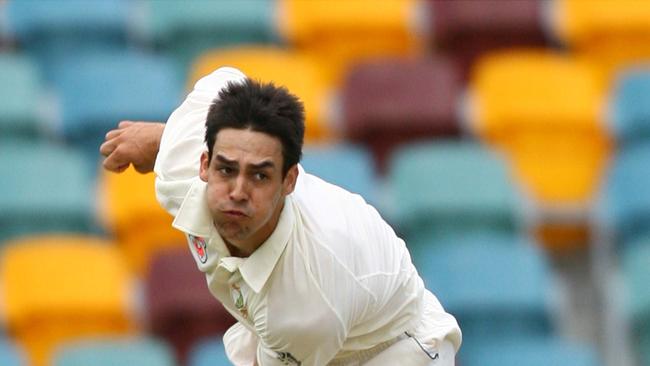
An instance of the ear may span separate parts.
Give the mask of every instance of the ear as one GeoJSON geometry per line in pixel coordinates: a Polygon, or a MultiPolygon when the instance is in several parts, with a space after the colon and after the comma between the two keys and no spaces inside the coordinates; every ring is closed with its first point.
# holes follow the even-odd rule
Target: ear
{"type": "Polygon", "coordinates": [[[297,163],[288,170],[286,175],[283,181],[283,193],[285,196],[288,195],[294,191],[297,179],[299,172],[297,163]]]}
{"type": "Polygon", "coordinates": [[[204,151],[201,156],[200,159],[200,170],[199,175],[200,179],[207,183],[208,179],[209,161],[208,151],[204,151]]]}

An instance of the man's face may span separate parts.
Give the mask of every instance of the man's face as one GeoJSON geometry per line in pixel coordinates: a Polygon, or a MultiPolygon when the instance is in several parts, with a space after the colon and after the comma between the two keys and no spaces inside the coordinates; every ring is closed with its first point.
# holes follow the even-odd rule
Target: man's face
{"type": "Polygon", "coordinates": [[[296,166],[291,167],[284,179],[282,172],[283,164],[282,145],[279,139],[260,132],[228,128],[218,132],[213,149],[213,155],[208,163],[207,151],[201,157],[200,178],[207,183],[207,195],[208,205],[215,227],[222,238],[244,256],[250,255],[275,229],[284,203],[284,197],[293,191],[298,172],[296,166]]]}

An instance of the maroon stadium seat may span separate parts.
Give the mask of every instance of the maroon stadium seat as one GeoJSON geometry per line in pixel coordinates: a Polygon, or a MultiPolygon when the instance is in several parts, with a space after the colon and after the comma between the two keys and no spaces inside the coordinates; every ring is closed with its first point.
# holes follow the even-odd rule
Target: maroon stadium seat
{"type": "Polygon", "coordinates": [[[345,132],[348,138],[368,146],[375,156],[380,173],[384,171],[386,160],[393,148],[402,143],[439,136],[451,136],[458,135],[460,131],[456,114],[457,103],[462,87],[458,69],[454,63],[447,59],[435,58],[424,60],[382,60],[357,66],[348,74],[342,92],[343,115],[345,132]]]}
{"type": "Polygon", "coordinates": [[[170,249],[158,253],[152,261],[149,272],[146,278],[146,293],[147,313],[150,330],[153,334],[165,340],[174,347],[180,364],[185,364],[189,351],[196,342],[205,337],[221,335],[236,321],[209,292],[204,274],[199,271],[188,249],[170,249]]]}
{"type": "Polygon", "coordinates": [[[543,8],[545,2],[536,0],[520,0],[442,1],[437,0],[426,2],[429,19],[429,30],[433,48],[455,56],[463,66],[464,76],[475,59],[485,52],[504,48],[528,46],[548,46],[548,39],[544,33],[543,8]]]}

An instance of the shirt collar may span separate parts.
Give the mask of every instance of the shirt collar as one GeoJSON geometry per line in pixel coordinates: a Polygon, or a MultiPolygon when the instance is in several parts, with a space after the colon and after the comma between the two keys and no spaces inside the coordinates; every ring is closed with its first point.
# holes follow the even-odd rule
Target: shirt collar
{"type": "Polygon", "coordinates": [[[261,290],[270,276],[286,246],[289,240],[294,225],[295,219],[292,197],[287,195],[277,226],[270,237],[250,256],[244,262],[240,269],[243,278],[253,291],[257,293],[261,290]]]}
{"type": "MultiPolygon", "coordinates": [[[[277,225],[270,237],[250,256],[244,259],[239,266],[239,270],[244,280],[256,293],[260,291],[268,279],[286,246],[289,240],[295,220],[295,216],[291,194],[285,198],[284,206],[277,225]]],[[[229,255],[228,249],[214,227],[211,215],[207,205],[206,189],[207,183],[197,178],[192,184],[172,224],[175,228],[192,235],[202,237],[213,237],[210,243],[215,243],[222,258],[229,255]]]]}
{"type": "Polygon", "coordinates": [[[207,183],[196,177],[193,181],[188,192],[185,197],[172,224],[172,226],[182,231],[195,236],[208,237],[213,233],[213,223],[207,203],[206,191],[207,187],[207,183]]]}

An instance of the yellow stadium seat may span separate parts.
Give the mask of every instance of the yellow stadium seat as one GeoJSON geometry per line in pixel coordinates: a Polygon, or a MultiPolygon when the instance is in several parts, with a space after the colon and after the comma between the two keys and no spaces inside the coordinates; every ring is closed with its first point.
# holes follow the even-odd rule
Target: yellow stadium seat
{"type": "Polygon", "coordinates": [[[231,66],[242,70],[248,77],[285,86],[303,101],[305,108],[306,125],[305,138],[307,143],[332,138],[333,132],[327,122],[326,98],[330,88],[321,66],[311,58],[301,53],[270,46],[243,46],[234,48],[216,50],[206,53],[197,59],[191,71],[190,83],[193,85],[198,79],[223,66],[231,66]]]}
{"type": "Polygon", "coordinates": [[[27,351],[32,366],[50,365],[52,351],[61,343],[85,337],[124,334],[134,329],[130,319],[131,310],[129,306],[131,291],[131,284],[127,268],[120,253],[112,243],[97,238],[78,236],[36,236],[7,243],[1,259],[0,272],[7,321],[9,332],[27,351]]]}
{"type": "Polygon", "coordinates": [[[592,59],[600,64],[611,78],[618,70],[637,63],[650,61],[650,2],[633,0],[555,0],[551,9],[551,26],[557,37],[577,52],[592,59]]]}
{"type": "MultiPolygon", "coordinates": [[[[597,189],[611,150],[611,140],[602,118],[605,92],[603,75],[589,62],[550,52],[528,50],[505,52],[483,57],[475,68],[470,87],[470,116],[471,126],[482,139],[503,150],[513,166],[515,174],[527,192],[543,210],[585,213],[597,189]]],[[[542,241],[552,242],[556,236],[584,236],[584,230],[571,227],[558,230],[557,224],[555,228],[545,228],[539,233],[542,241]]]]}
{"type": "Polygon", "coordinates": [[[155,177],[154,173],[146,174],[140,174],[131,167],[124,172],[117,174],[104,171],[100,177],[99,186],[99,216],[104,225],[115,237],[132,271],[141,276],[147,270],[150,259],[160,249],[171,247],[186,247],[186,240],[181,232],[171,227],[173,219],[158,203],[155,194],[155,177]]]}
{"type": "Polygon", "coordinates": [[[390,56],[415,56],[423,53],[425,46],[424,40],[419,33],[419,15],[423,14],[423,9],[419,9],[417,0],[348,0],[334,4],[327,0],[279,0],[278,21],[279,33],[295,47],[311,54],[326,64],[332,80],[339,81],[351,64],[370,58],[390,56]]]}

